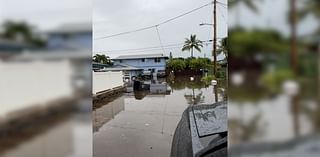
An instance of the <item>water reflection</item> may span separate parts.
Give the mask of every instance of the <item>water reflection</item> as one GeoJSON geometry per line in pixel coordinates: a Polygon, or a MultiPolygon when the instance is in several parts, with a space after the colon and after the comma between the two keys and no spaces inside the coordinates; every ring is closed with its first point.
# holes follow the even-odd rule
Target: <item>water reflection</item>
{"type": "Polygon", "coordinates": [[[104,105],[98,109],[96,109],[92,111],[93,117],[93,130],[94,132],[99,131],[100,128],[106,123],[115,117],[115,115],[116,115],[122,111],[125,110],[124,100],[124,96],[121,96],[108,103],[108,105],[104,105]]]}
{"type": "MultiPolygon", "coordinates": [[[[230,97],[228,109],[230,143],[233,156],[240,156],[239,153],[250,154],[251,150],[244,149],[252,145],[256,145],[251,149],[259,150],[255,153],[260,153],[264,152],[268,153],[275,152],[270,149],[263,149],[263,145],[272,145],[283,146],[278,152],[284,151],[289,147],[288,142],[291,145],[308,145],[309,140],[297,140],[312,135],[317,134],[319,125],[319,106],[317,103],[315,93],[317,92],[314,87],[309,86],[314,83],[310,81],[300,82],[300,93],[296,95],[288,95],[277,86],[277,90],[269,90],[270,87],[260,83],[258,78],[251,79],[253,80],[244,82],[240,85],[234,85],[229,89],[228,93],[230,97]],[[236,153],[233,151],[240,151],[236,153]]],[[[244,80],[250,80],[247,76],[244,80]]]]}
{"type": "Polygon", "coordinates": [[[225,100],[225,87],[223,82],[217,85],[216,91],[212,85],[207,85],[198,78],[191,82],[189,78],[181,78],[177,77],[173,80],[165,79],[160,79],[152,81],[144,81],[144,83],[150,85],[150,89],[139,91],[133,91],[132,84],[127,88],[127,92],[113,101],[95,110],[93,115],[95,120],[93,147],[94,157],[111,156],[118,157],[127,156],[169,156],[171,148],[172,137],[183,112],[188,106],[192,105],[211,104],[215,102],[215,93],[217,93],[217,98],[219,102],[225,100]],[[119,110],[112,112],[117,105],[119,110]],[[127,148],[120,152],[118,148],[127,148]]]}
{"type": "Polygon", "coordinates": [[[91,147],[91,138],[90,134],[84,137],[85,133],[90,131],[91,125],[88,121],[88,115],[78,114],[68,114],[66,115],[57,115],[49,119],[42,120],[38,120],[36,124],[31,124],[27,127],[23,129],[18,130],[14,133],[9,133],[5,135],[0,136],[0,157],[19,157],[23,156],[34,157],[40,157],[44,156],[49,157],[54,157],[58,156],[65,157],[88,156],[92,153],[89,148],[91,147]],[[63,144],[60,142],[63,141],[63,144]]]}

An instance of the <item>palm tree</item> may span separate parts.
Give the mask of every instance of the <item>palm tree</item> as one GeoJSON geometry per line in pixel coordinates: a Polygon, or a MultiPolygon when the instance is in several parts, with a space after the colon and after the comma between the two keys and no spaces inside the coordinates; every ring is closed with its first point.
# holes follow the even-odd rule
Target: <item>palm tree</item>
{"type": "Polygon", "coordinates": [[[217,53],[218,55],[223,54],[224,55],[226,60],[228,59],[228,54],[227,43],[227,39],[228,41],[227,37],[225,38],[224,38],[220,41],[220,45],[218,46],[217,53]]]}
{"type": "Polygon", "coordinates": [[[229,0],[228,3],[229,8],[233,8],[233,7],[237,6],[242,3],[251,10],[255,12],[258,12],[258,9],[255,3],[257,0],[229,0]]]}
{"type": "Polygon", "coordinates": [[[320,1],[316,0],[306,0],[308,1],[304,1],[304,5],[299,11],[298,9],[298,14],[300,18],[301,19],[305,17],[306,15],[311,14],[318,19],[320,19],[320,9],[319,11],[320,5],[320,1]]]}
{"type": "Polygon", "coordinates": [[[201,52],[201,48],[203,47],[202,42],[203,41],[198,40],[196,37],[196,35],[191,35],[189,40],[189,38],[184,39],[186,40],[185,41],[184,45],[182,49],[182,51],[191,51],[191,58],[193,58],[193,50],[195,49],[200,52],[201,52]]]}
{"type": "Polygon", "coordinates": [[[96,62],[103,64],[111,65],[112,63],[109,56],[107,56],[103,54],[97,54],[93,56],[93,61],[96,62]]]}

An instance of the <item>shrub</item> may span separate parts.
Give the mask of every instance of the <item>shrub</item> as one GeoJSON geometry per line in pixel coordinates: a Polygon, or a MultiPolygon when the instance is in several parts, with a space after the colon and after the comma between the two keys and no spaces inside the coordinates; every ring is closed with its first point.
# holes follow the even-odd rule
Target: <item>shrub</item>
{"type": "Polygon", "coordinates": [[[176,71],[183,70],[186,68],[186,65],[184,61],[179,59],[170,59],[167,64],[167,67],[172,70],[176,71]]]}

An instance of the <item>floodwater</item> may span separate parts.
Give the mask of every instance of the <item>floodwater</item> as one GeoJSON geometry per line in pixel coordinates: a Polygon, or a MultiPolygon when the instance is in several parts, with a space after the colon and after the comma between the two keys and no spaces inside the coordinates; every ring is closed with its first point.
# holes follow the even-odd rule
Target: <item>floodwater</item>
{"type": "Polygon", "coordinates": [[[21,156],[30,157],[84,157],[91,156],[92,152],[91,148],[92,144],[92,136],[88,133],[91,129],[91,123],[88,119],[89,115],[75,114],[61,117],[56,117],[54,121],[49,120],[50,122],[40,127],[33,127],[27,131],[15,135],[8,140],[4,139],[5,138],[0,139],[1,144],[0,155],[2,157],[23,157],[21,156]]]}
{"type": "Polygon", "coordinates": [[[177,78],[170,81],[163,80],[151,81],[150,92],[129,92],[122,95],[116,99],[93,111],[93,121],[94,127],[93,132],[93,151],[94,157],[108,157],[106,156],[119,157],[127,156],[134,157],[146,156],[159,157],[165,157],[170,155],[171,145],[172,140],[175,130],[183,112],[189,105],[198,104],[210,104],[214,103],[216,98],[213,93],[217,93],[217,101],[221,101],[225,99],[224,89],[220,86],[216,86],[216,91],[213,86],[206,86],[197,77],[193,82],[188,78],[177,78]]]}
{"type": "Polygon", "coordinates": [[[244,83],[240,85],[229,88],[228,113],[228,132],[229,137],[228,142],[230,150],[229,152],[229,156],[258,156],[263,153],[268,154],[273,154],[269,156],[319,156],[320,150],[320,138],[319,134],[320,118],[320,106],[318,105],[317,92],[317,88],[316,84],[308,80],[300,83],[301,88],[298,90],[298,94],[293,96],[285,92],[281,87],[273,92],[266,90],[265,86],[254,85],[255,80],[251,78],[253,80],[249,83],[244,83]]]}

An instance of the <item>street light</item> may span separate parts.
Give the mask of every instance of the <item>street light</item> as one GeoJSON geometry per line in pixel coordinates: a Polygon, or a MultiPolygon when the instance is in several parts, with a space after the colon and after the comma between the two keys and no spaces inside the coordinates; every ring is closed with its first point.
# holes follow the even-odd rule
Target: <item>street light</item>
{"type": "Polygon", "coordinates": [[[213,39],[213,50],[212,54],[214,63],[213,75],[216,75],[217,69],[217,50],[216,50],[217,48],[216,43],[217,45],[216,28],[217,28],[215,24],[216,24],[216,21],[214,17],[214,24],[210,23],[200,23],[199,25],[201,26],[208,25],[213,27],[214,28],[213,39]]]}
{"type": "Polygon", "coordinates": [[[198,25],[203,26],[205,25],[214,26],[214,24],[206,23],[201,23],[198,25]]]}

